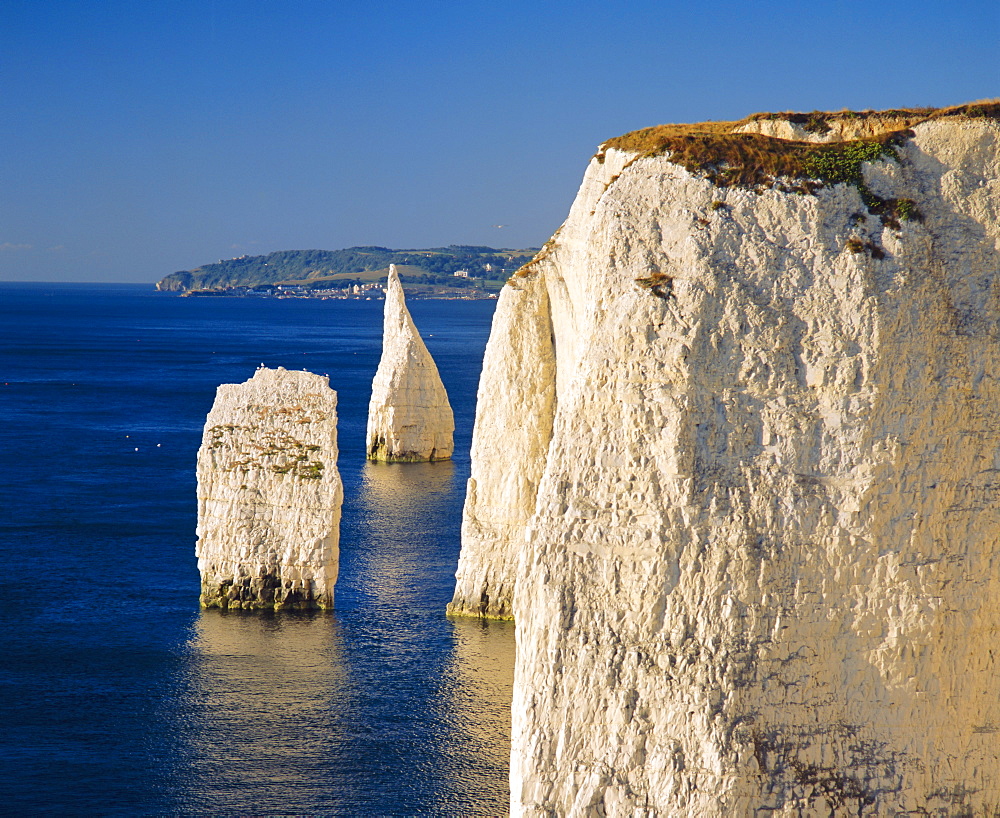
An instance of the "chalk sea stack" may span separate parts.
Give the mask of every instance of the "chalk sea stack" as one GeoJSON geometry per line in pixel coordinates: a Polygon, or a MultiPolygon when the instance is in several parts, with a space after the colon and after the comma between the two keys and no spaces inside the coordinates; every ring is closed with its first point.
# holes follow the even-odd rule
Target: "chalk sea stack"
{"type": "Polygon", "coordinates": [[[383,353],[373,381],[367,428],[367,455],[370,460],[396,462],[420,462],[450,459],[453,451],[454,418],[447,395],[434,361],[417,331],[405,303],[404,294],[395,265],[390,265],[384,311],[383,353]]]}
{"type": "Polygon", "coordinates": [[[261,368],[244,384],[221,384],[207,419],[197,462],[199,518],[196,550],[201,578],[201,604],[205,607],[256,609],[333,609],[339,557],[339,527],[343,490],[337,467],[337,396],[325,377],[306,372],[261,368]]]}
{"type": "Polygon", "coordinates": [[[592,160],[567,220],[534,260],[516,274],[500,294],[480,387],[454,612],[515,617],[517,633],[511,776],[513,815],[988,815],[1000,810],[1000,251],[1000,104],[988,103],[943,110],[757,115],[741,122],[651,128],[606,142],[592,160]]]}

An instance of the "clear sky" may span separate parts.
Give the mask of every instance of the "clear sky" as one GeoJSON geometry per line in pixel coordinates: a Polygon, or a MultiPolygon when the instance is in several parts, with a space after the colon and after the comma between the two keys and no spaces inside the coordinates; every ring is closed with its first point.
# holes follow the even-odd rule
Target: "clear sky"
{"type": "Polygon", "coordinates": [[[565,217],[589,157],[603,139],[658,123],[740,118],[755,111],[944,106],[1000,95],[1000,4],[999,0],[882,2],[789,0],[590,2],[434,0],[1,0],[0,22],[0,280],[153,282],[168,273],[239,254],[373,244],[400,249],[470,243],[513,248],[541,245],[565,217]]]}

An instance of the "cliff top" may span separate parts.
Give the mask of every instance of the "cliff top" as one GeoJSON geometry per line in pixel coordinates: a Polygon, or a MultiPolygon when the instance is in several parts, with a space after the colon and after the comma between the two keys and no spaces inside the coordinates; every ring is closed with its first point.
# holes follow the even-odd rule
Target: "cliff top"
{"type": "Polygon", "coordinates": [[[600,146],[596,158],[601,163],[607,150],[612,148],[644,156],[670,153],[670,160],[694,172],[704,173],[718,186],[758,187],[771,184],[779,177],[803,181],[800,192],[812,192],[815,187],[810,181],[823,183],[854,182],[860,180],[860,163],[886,156],[895,158],[894,148],[912,134],[911,128],[923,122],[946,119],[1000,119],[1000,100],[988,100],[946,108],[921,108],[857,112],[853,111],[797,113],[757,113],[737,122],[709,122],[689,124],[668,124],[637,130],[609,140],[600,146]]]}

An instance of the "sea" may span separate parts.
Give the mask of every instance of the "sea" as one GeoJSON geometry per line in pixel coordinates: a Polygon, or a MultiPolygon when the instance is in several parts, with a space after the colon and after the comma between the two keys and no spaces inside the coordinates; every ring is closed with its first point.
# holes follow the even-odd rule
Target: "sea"
{"type": "Polygon", "coordinates": [[[391,465],[366,463],[364,438],[370,389],[381,351],[382,302],[248,298],[181,298],[138,285],[0,284],[0,548],[6,560],[0,582],[0,813],[12,815],[506,815],[514,633],[510,623],[449,619],[444,612],[453,590],[478,379],[495,301],[411,301],[411,314],[439,368],[456,416],[455,455],[451,462],[391,465]],[[260,364],[327,374],[338,395],[339,468],[345,487],[335,611],[326,614],[201,611],[196,560],[196,452],[217,385],[247,381],[260,364]]]}

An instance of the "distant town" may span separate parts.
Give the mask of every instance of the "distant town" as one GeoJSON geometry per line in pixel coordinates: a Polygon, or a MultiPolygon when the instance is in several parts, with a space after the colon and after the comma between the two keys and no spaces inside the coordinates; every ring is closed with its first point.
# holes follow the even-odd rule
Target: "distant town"
{"type": "MultiPolygon", "coordinates": [[[[385,296],[385,281],[376,281],[341,287],[330,287],[326,288],[299,284],[282,284],[194,289],[181,293],[182,297],[251,297],[264,298],[342,300],[382,300],[385,296]]],[[[453,274],[457,278],[462,278],[469,285],[459,287],[437,284],[402,282],[407,298],[420,299],[470,300],[496,299],[503,282],[471,278],[466,271],[459,271],[453,274]]]]}

